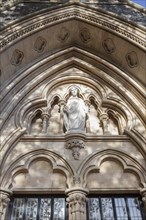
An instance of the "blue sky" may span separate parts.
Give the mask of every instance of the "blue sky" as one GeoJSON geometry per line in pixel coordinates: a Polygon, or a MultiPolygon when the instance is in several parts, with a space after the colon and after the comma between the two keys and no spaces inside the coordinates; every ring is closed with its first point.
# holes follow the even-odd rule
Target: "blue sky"
{"type": "Polygon", "coordinates": [[[140,5],[141,5],[146,8],[146,0],[131,0],[134,2],[140,5]]]}

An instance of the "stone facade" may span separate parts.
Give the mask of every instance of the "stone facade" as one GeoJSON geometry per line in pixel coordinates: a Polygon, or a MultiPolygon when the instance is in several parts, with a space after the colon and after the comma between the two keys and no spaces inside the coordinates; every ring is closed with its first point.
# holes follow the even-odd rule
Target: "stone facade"
{"type": "MultiPolygon", "coordinates": [[[[42,194],[64,194],[69,207],[69,220],[86,220],[86,204],[89,195],[95,194],[116,193],[122,194],[133,193],[141,196],[145,208],[146,204],[146,156],[145,133],[145,67],[146,51],[145,30],[144,26],[137,25],[126,20],[122,20],[116,15],[87,4],[71,2],[62,6],[52,7],[17,21],[5,27],[1,32],[1,103],[1,123],[2,127],[1,140],[1,208],[0,213],[1,219],[5,219],[6,211],[11,195],[35,193],[42,194]],[[77,94],[72,98],[73,104],[68,105],[71,95],[71,87],[77,87],[77,94]],[[66,126],[67,122],[71,125],[66,126]]],[[[130,10],[134,9],[129,5],[130,10]]]]}

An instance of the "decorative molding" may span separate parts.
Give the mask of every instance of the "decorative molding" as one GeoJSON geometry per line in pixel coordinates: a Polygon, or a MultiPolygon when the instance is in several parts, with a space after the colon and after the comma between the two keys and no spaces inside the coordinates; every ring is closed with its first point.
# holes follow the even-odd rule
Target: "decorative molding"
{"type": "Polygon", "coordinates": [[[79,35],[83,43],[89,43],[87,42],[91,41],[91,35],[88,29],[87,28],[83,28],[82,30],[81,28],[79,35]]]}
{"type": "MultiPolygon", "coordinates": [[[[106,30],[113,31],[127,38],[131,41],[143,47],[144,48],[146,48],[146,43],[143,37],[138,37],[134,34],[132,33],[132,29],[131,27],[131,31],[127,31],[125,26],[126,24],[122,26],[122,27],[117,24],[110,23],[110,20],[107,21],[103,20],[102,14],[95,15],[95,13],[85,13],[85,9],[82,9],[80,6],[78,10],[71,6],[71,9],[67,9],[69,10],[64,9],[62,12],[60,9],[60,14],[58,15],[55,14],[54,16],[52,15],[49,17],[47,17],[39,22],[38,21],[31,22],[32,24],[26,27],[27,26],[23,27],[23,25],[20,30],[16,31],[12,34],[10,35],[7,31],[7,36],[3,37],[2,41],[0,43],[0,49],[4,48],[8,45],[16,40],[20,39],[22,37],[29,35],[35,31],[39,30],[48,26],[54,23],[55,24],[58,22],[65,21],[72,18],[78,18],[89,22],[98,26],[98,27],[102,27],[106,29],[106,30]],[[66,14],[65,12],[64,14],[64,10],[66,10],[66,14]]],[[[117,21],[116,17],[115,19],[114,17],[115,22],[117,21]]],[[[140,30],[142,35],[143,35],[142,31],[140,30]]]]}
{"type": "Polygon", "coordinates": [[[80,152],[79,153],[80,149],[84,148],[84,141],[80,139],[72,139],[67,141],[67,146],[66,147],[67,149],[71,149],[72,150],[72,154],[75,160],[79,160],[80,152]]]}
{"type": "Polygon", "coordinates": [[[70,33],[69,31],[66,27],[62,27],[60,30],[60,32],[57,39],[61,42],[65,42],[69,37],[70,33]]]}
{"type": "MultiPolygon", "coordinates": [[[[115,136],[109,135],[99,135],[99,136],[90,134],[86,134],[85,140],[88,141],[93,142],[91,141],[101,142],[99,141],[107,142],[111,141],[116,142],[114,141],[118,142],[116,141],[124,142],[122,141],[126,142],[129,142],[130,140],[130,138],[126,135],[113,135],[115,136]]],[[[20,139],[24,142],[30,142],[28,141],[34,142],[39,141],[43,142],[48,141],[53,141],[55,137],[55,140],[64,142],[65,138],[66,140],[66,135],[60,134],[62,135],[48,135],[50,136],[46,135],[46,136],[39,134],[41,135],[35,136],[26,134],[20,139]]]]}
{"type": "Polygon", "coordinates": [[[16,66],[20,65],[24,56],[23,52],[19,51],[21,50],[16,49],[13,53],[11,59],[11,64],[16,66]]]}
{"type": "Polygon", "coordinates": [[[108,38],[104,40],[102,44],[104,49],[105,49],[106,52],[110,54],[114,52],[115,52],[116,47],[115,46],[113,40],[110,38],[108,38]]]}
{"type": "Polygon", "coordinates": [[[131,68],[137,67],[139,65],[138,56],[137,58],[137,53],[134,51],[131,52],[126,55],[126,59],[129,66],[131,68]]]}
{"type": "Polygon", "coordinates": [[[36,40],[34,46],[34,50],[35,50],[40,53],[43,52],[43,51],[46,46],[47,42],[43,37],[39,36],[36,40]]]}

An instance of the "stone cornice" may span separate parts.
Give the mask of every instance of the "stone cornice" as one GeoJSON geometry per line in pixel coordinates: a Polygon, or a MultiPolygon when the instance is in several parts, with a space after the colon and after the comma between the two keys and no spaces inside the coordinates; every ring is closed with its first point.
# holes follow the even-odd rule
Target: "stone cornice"
{"type": "Polygon", "coordinates": [[[120,36],[124,38],[125,38],[141,48],[141,49],[145,49],[146,47],[145,35],[145,31],[132,25],[128,22],[128,29],[127,26],[127,22],[123,21],[115,16],[111,13],[105,12],[104,13],[97,9],[96,14],[94,9],[92,10],[82,5],[76,5],[72,4],[74,5],[63,6],[65,7],[59,9],[55,9],[51,11],[48,10],[41,14],[34,17],[30,17],[30,18],[17,23],[8,28],[7,28],[1,33],[2,39],[0,42],[0,47],[2,50],[7,48],[9,46],[25,37],[49,26],[54,25],[58,23],[63,22],[70,19],[79,19],[86,22],[99,27],[105,29],[110,32],[115,33],[120,36]],[[133,31],[133,26],[134,28],[134,34],[133,31]]]}
{"type": "MultiPolygon", "coordinates": [[[[125,135],[94,135],[86,134],[86,136],[84,138],[85,142],[86,141],[92,142],[90,141],[96,142],[94,141],[98,142],[102,141],[103,142],[116,141],[114,142],[119,141],[124,142],[122,141],[129,142],[130,140],[130,138],[125,135]]],[[[35,136],[29,135],[24,135],[21,139],[22,142],[34,142],[39,141],[43,142],[56,140],[56,142],[59,141],[64,142],[66,140],[65,135],[66,134],[62,134],[60,135],[39,135],[35,136]]],[[[79,137],[78,132],[76,136],[79,137]]],[[[74,135],[75,137],[75,134],[74,135]]]]}

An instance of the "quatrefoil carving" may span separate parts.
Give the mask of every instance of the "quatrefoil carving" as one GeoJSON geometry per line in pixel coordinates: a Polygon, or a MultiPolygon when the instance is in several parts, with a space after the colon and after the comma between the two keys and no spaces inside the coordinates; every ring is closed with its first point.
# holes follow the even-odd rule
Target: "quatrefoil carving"
{"type": "Polygon", "coordinates": [[[16,66],[20,65],[24,56],[23,52],[17,49],[13,52],[11,59],[11,63],[12,65],[16,65],[16,66]]]}

